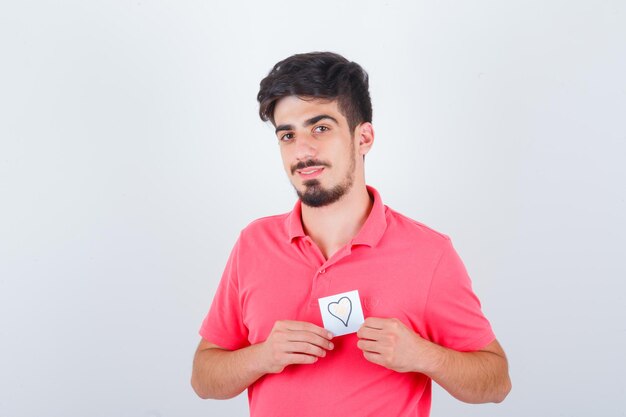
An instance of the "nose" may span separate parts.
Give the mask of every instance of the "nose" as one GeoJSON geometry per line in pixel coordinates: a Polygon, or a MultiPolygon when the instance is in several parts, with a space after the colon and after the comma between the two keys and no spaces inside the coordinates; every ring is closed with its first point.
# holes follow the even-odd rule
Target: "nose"
{"type": "Polygon", "coordinates": [[[298,161],[303,161],[314,158],[317,153],[317,147],[318,145],[315,139],[310,135],[305,134],[301,134],[296,138],[296,142],[295,144],[296,148],[295,152],[295,156],[298,161]]]}

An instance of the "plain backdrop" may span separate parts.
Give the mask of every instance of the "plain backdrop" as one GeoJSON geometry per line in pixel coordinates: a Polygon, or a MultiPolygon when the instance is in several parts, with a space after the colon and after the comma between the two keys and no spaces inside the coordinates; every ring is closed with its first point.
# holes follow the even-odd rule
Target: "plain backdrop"
{"type": "Polygon", "coordinates": [[[257,85],[276,61],[294,53],[330,49],[358,62],[370,73],[376,143],[366,162],[367,182],[378,189],[387,205],[450,236],[469,271],[485,311],[509,357],[514,389],[503,404],[466,405],[435,387],[432,416],[626,416],[626,202],[626,3],[622,1],[315,1],[67,1],[26,0],[0,3],[0,417],[158,417],[247,416],[246,394],[228,401],[199,400],[189,385],[192,357],[199,339],[197,331],[209,307],[229,252],[240,230],[257,217],[290,211],[296,198],[282,167],[273,130],[257,118],[257,85]]]}

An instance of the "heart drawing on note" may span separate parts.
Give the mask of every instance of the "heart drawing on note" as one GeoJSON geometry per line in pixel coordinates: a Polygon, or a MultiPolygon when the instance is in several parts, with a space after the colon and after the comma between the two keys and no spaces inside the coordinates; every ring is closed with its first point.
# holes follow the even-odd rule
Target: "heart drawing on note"
{"type": "Polygon", "coordinates": [[[352,303],[349,297],[344,296],[340,298],[337,302],[332,302],[328,304],[328,310],[330,314],[334,317],[338,319],[347,327],[352,311],[352,303]]]}

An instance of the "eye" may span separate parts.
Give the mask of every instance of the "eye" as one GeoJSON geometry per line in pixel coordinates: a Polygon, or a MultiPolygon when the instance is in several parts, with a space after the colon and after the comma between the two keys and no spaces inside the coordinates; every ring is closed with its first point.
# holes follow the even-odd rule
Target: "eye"
{"type": "Polygon", "coordinates": [[[314,128],[314,132],[318,133],[322,133],[329,130],[328,126],[320,125],[314,128]]]}
{"type": "Polygon", "coordinates": [[[279,141],[283,142],[287,142],[293,139],[294,138],[294,134],[292,133],[286,133],[280,136],[279,137],[279,141]]]}

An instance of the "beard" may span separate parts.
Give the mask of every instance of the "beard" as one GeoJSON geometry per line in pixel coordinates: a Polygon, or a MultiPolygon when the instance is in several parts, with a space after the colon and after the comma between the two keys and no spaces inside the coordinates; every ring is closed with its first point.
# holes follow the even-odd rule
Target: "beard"
{"type": "MultiPolygon", "coordinates": [[[[339,200],[352,188],[354,181],[354,175],[356,168],[356,159],[354,154],[355,148],[354,142],[351,140],[351,158],[349,167],[344,181],[331,188],[324,188],[321,184],[319,180],[315,179],[309,180],[304,182],[304,191],[301,191],[294,187],[301,203],[311,207],[323,207],[334,203],[339,200]]],[[[309,166],[324,166],[332,168],[331,164],[323,161],[311,160],[294,165],[292,168],[292,174],[297,169],[303,169],[309,166]]]]}
{"type": "MultiPolygon", "coordinates": [[[[350,143],[350,162],[347,174],[343,181],[331,188],[324,188],[318,179],[314,179],[303,182],[304,191],[298,190],[294,184],[292,184],[301,202],[306,205],[314,208],[327,206],[338,201],[352,188],[354,181],[354,176],[356,169],[355,144],[353,135],[351,136],[350,143]]],[[[299,162],[291,167],[292,176],[298,169],[304,169],[311,166],[324,166],[332,169],[332,165],[328,162],[312,159],[299,162]]]]}
{"type": "Polygon", "coordinates": [[[329,189],[324,188],[317,179],[304,182],[305,189],[303,192],[296,189],[297,194],[302,203],[311,207],[321,207],[329,205],[337,201],[347,193],[353,184],[353,176],[349,174],[346,181],[329,189]]]}

